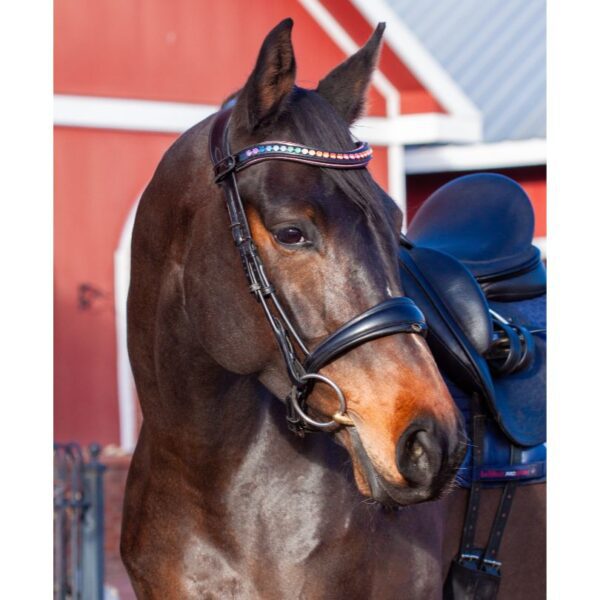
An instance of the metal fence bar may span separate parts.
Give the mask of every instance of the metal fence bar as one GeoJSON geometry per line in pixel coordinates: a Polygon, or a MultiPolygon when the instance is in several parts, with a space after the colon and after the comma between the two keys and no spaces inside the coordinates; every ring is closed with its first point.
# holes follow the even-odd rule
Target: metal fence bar
{"type": "Polygon", "coordinates": [[[83,513],[83,507],[82,507],[84,495],[83,484],[83,468],[84,462],[82,453],[79,446],[75,444],[69,444],[68,446],[73,462],[71,470],[71,485],[69,506],[71,510],[70,521],[70,551],[71,557],[70,562],[71,566],[70,575],[70,587],[71,597],[73,600],[81,598],[81,524],[83,513]]]}
{"type": "Polygon", "coordinates": [[[99,462],[100,445],[92,444],[89,449],[90,459],[86,462],[80,446],[76,443],[54,444],[54,600],[102,600],[104,583],[104,518],[103,475],[106,467],[99,462]]]}
{"type": "Polygon", "coordinates": [[[66,547],[64,538],[66,529],[66,502],[65,498],[66,492],[67,468],[65,450],[64,448],[55,446],[54,457],[54,568],[54,599],[62,599],[66,597],[67,584],[66,547]]]}
{"type": "Polygon", "coordinates": [[[85,466],[84,475],[85,489],[90,506],[85,515],[83,531],[83,563],[82,567],[83,583],[86,595],[91,600],[99,600],[103,599],[104,575],[104,507],[103,478],[106,467],[99,462],[100,445],[94,444],[89,447],[90,453],[90,460],[85,466]]]}

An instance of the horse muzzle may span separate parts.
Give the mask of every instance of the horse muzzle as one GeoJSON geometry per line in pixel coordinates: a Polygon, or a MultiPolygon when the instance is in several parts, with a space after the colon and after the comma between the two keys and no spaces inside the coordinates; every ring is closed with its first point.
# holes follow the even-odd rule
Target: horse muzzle
{"type": "Polygon", "coordinates": [[[353,459],[357,461],[362,477],[368,483],[371,497],[384,506],[403,506],[436,499],[451,487],[466,452],[466,446],[462,418],[453,432],[449,432],[432,417],[423,417],[412,422],[401,435],[396,445],[395,466],[403,483],[391,481],[382,474],[380,469],[370,457],[361,440],[359,431],[353,428],[348,430],[351,442],[353,459]]]}

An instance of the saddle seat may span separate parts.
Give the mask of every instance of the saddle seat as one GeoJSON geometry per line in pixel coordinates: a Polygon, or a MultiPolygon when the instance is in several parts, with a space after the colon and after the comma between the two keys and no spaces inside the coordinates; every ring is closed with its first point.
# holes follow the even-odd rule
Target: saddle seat
{"type": "MultiPolygon", "coordinates": [[[[414,300],[424,313],[428,324],[428,343],[443,373],[467,395],[477,394],[484,402],[493,420],[510,443],[522,447],[535,447],[546,441],[545,338],[527,333],[527,361],[513,361],[514,368],[500,377],[489,354],[498,340],[498,331],[492,320],[490,308],[506,319],[508,329],[517,324],[525,329],[545,327],[545,272],[537,249],[532,246],[533,226],[533,211],[528,197],[518,184],[505,177],[491,174],[480,174],[462,177],[444,186],[429,198],[418,212],[408,231],[409,241],[404,242],[399,253],[400,268],[405,294],[414,300]],[[529,320],[527,307],[543,317],[544,325],[529,320]]],[[[520,343],[519,335],[513,333],[513,342],[520,343]]]]}
{"type": "Polygon", "coordinates": [[[546,277],[539,250],[532,245],[534,226],[534,214],[529,199],[521,186],[509,178],[498,174],[480,173],[457,178],[438,189],[421,207],[409,226],[408,237],[415,245],[441,251],[459,260],[474,276],[489,299],[507,300],[529,298],[544,294],[546,289],[546,277]]]}

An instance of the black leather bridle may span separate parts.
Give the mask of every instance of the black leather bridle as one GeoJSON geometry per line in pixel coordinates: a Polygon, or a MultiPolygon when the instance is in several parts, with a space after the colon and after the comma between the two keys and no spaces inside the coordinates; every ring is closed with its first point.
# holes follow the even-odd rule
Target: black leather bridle
{"type": "Polygon", "coordinates": [[[332,430],[340,426],[353,426],[353,422],[346,412],[346,400],[342,391],[334,381],[319,373],[320,369],[353,348],[374,339],[398,333],[425,334],[427,327],[423,314],[413,301],[406,297],[396,297],[388,299],[360,314],[346,323],[326,338],[310,352],[285,312],[267,275],[252,236],[238,188],[235,173],[265,160],[287,160],[327,168],[346,169],[365,168],[373,153],[367,143],[358,143],[354,149],[346,152],[327,151],[289,142],[267,141],[232,153],[229,144],[228,129],[232,108],[228,107],[217,113],[210,132],[209,141],[210,155],[214,166],[215,182],[223,188],[234,242],[239,251],[250,290],[261,305],[283,356],[293,389],[287,399],[287,419],[289,428],[300,436],[306,431],[332,430]],[[339,408],[329,421],[320,422],[306,414],[306,398],[317,380],[332,388],[338,398],[339,408]]]}

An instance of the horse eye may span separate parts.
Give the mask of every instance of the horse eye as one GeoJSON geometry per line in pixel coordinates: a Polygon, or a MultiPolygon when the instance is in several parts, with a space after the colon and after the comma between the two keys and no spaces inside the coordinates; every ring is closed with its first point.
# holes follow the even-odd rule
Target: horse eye
{"type": "Polygon", "coordinates": [[[302,231],[298,227],[292,226],[286,226],[279,229],[274,232],[274,236],[278,242],[287,245],[295,245],[304,243],[306,240],[302,231]]]}

